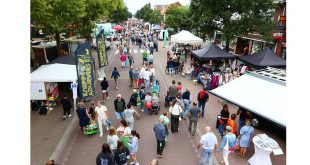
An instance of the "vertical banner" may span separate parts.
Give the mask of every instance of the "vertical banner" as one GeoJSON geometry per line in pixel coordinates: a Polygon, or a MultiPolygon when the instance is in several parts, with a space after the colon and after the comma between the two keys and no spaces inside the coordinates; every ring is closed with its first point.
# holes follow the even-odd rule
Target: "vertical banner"
{"type": "Polygon", "coordinates": [[[96,37],[97,52],[98,56],[99,66],[100,68],[105,66],[108,65],[107,54],[105,41],[104,30],[102,29],[98,34],[96,37]]]}
{"type": "Polygon", "coordinates": [[[105,41],[104,30],[102,29],[96,37],[97,52],[98,56],[99,66],[100,68],[105,66],[108,65],[107,55],[106,50],[106,45],[105,41]]]}
{"type": "Polygon", "coordinates": [[[75,56],[77,69],[78,77],[78,82],[79,94],[81,99],[86,99],[91,98],[95,95],[94,80],[94,69],[91,50],[92,52],[91,46],[89,42],[85,42],[85,43],[80,44],[75,52],[75,56]]]}

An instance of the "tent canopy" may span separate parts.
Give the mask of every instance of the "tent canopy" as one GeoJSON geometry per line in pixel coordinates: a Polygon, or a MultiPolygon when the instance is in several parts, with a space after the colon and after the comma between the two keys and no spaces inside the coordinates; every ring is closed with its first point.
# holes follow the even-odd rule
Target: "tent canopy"
{"type": "Polygon", "coordinates": [[[56,64],[51,64],[43,65],[33,72],[31,74],[31,82],[73,82],[77,81],[77,76],[76,65],[72,65],[62,64],[54,63],[56,64]]]}
{"type": "Polygon", "coordinates": [[[200,61],[206,60],[223,59],[234,59],[235,57],[235,56],[223,50],[216,45],[211,43],[205,47],[204,48],[192,51],[193,55],[199,59],[197,60],[202,60],[200,61]]]}
{"type": "Polygon", "coordinates": [[[286,61],[283,59],[277,56],[270,48],[267,48],[257,53],[241,56],[238,57],[240,60],[246,63],[250,64],[254,66],[261,67],[273,66],[274,67],[285,67],[286,65],[286,61]]]}
{"type": "Polygon", "coordinates": [[[119,25],[115,25],[117,26],[113,26],[112,29],[119,30],[123,30],[123,27],[119,25]]]}
{"type": "Polygon", "coordinates": [[[171,36],[171,42],[181,43],[186,44],[202,44],[203,42],[204,41],[200,38],[194,35],[188,31],[184,30],[182,30],[182,31],[176,34],[171,36]]]}
{"type": "Polygon", "coordinates": [[[240,107],[242,107],[250,111],[274,122],[284,127],[286,127],[287,120],[285,115],[286,109],[286,86],[278,82],[265,77],[263,78],[258,78],[261,77],[252,73],[247,73],[230,82],[209,92],[232,103],[240,107]]]}

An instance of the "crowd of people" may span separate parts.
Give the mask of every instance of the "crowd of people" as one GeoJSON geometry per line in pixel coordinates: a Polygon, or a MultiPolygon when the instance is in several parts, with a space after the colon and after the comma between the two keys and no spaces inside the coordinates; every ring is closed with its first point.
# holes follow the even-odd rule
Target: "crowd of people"
{"type": "MultiPolygon", "coordinates": [[[[104,127],[108,134],[99,154],[96,159],[97,165],[113,164],[123,165],[132,160],[130,164],[135,165],[139,164],[137,155],[139,143],[140,135],[135,129],[135,119],[141,118],[141,113],[152,114],[152,111],[159,112],[160,108],[160,83],[156,78],[154,63],[156,56],[153,51],[158,51],[158,35],[154,34],[143,34],[142,37],[139,33],[127,32],[122,35],[118,40],[117,45],[122,68],[128,68],[128,73],[130,81],[129,86],[133,91],[127,102],[119,92],[113,101],[114,105],[114,113],[117,123],[113,125],[108,108],[102,104],[110,99],[108,92],[111,88],[105,76],[101,83],[102,95],[102,99],[91,102],[87,109],[84,102],[79,102],[76,111],[79,118],[79,125],[81,130],[85,130],[91,124],[99,126],[99,137],[102,138],[104,133],[104,127]],[[130,47],[134,44],[138,45],[142,55],[142,59],[143,63],[138,67],[133,67],[134,59],[130,47]]],[[[165,105],[170,108],[161,112],[158,118],[158,122],[154,124],[153,130],[157,143],[157,158],[164,158],[164,150],[169,137],[169,132],[176,133],[179,131],[179,122],[188,120],[188,130],[193,137],[196,134],[197,124],[201,118],[205,118],[205,107],[209,100],[209,95],[205,86],[196,97],[193,96],[190,88],[183,88],[181,82],[176,82],[174,79],[169,87],[165,99],[165,105]]],[[[221,144],[218,145],[218,140],[212,131],[210,125],[205,128],[206,133],[200,137],[200,141],[197,147],[201,150],[202,164],[205,165],[208,158],[209,164],[212,164],[213,155],[213,151],[223,152],[223,159],[222,164],[228,165],[228,155],[240,146],[239,156],[244,157],[250,142],[250,138],[254,131],[250,121],[250,114],[244,110],[240,109],[237,114],[229,114],[228,105],[224,104],[220,117],[218,121],[221,144]],[[239,127],[237,130],[235,120],[239,114],[239,127]]],[[[173,48],[174,53],[167,52],[167,72],[171,75],[178,75],[183,72],[183,67],[190,49],[186,47],[177,46],[173,48]]],[[[72,106],[65,96],[61,102],[64,110],[63,118],[70,117],[70,110],[72,106]]],[[[111,74],[111,79],[114,79],[115,85],[115,89],[119,90],[119,82],[120,74],[116,66],[111,74]]],[[[149,164],[154,165],[158,165],[158,160],[155,159],[149,164]]]]}

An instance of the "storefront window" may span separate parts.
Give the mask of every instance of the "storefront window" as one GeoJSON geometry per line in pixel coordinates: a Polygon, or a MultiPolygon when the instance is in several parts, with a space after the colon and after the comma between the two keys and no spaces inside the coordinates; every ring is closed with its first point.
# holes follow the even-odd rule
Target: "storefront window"
{"type": "Polygon", "coordinates": [[[252,52],[252,53],[256,53],[260,51],[262,48],[262,42],[257,41],[253,41],[252,52]]]}

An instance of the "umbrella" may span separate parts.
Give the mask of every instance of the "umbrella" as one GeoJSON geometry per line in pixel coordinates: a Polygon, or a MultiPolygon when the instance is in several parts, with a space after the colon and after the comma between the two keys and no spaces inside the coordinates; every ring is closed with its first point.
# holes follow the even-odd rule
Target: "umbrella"
{"type": "Polygon", "coordinates": [[[123,30],[123,27],[119,25],[117,25],[111,28],[114,29],[118,31],[121,30],[123,30]]]}

